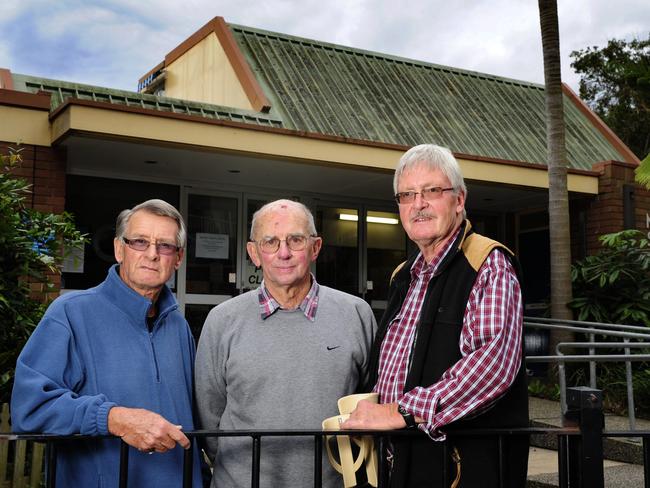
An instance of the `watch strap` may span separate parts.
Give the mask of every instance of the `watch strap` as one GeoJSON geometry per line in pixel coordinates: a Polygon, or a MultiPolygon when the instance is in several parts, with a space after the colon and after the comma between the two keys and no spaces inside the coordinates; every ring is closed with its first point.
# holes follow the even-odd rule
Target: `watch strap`
{"type": "Polygon", "coordinates": [[[408,412],[400,405],[398,405],[398,411],[403,418],[406,424],[406,428],[409,429],[417,427],[417,423],[414,416],[408,412]]]}

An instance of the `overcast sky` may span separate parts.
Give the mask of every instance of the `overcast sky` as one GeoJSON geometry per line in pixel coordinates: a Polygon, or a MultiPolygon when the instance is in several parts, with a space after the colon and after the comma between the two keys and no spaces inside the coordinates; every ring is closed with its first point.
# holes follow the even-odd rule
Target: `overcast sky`
{"type": "MultiPolygon", "coordinates": [[[[542,54],[537,1],[530,0],[283,0],[0,0],[0,67],[18,73],[135,91],[139,77],[160,62],[166,54],[215,16],[222,16],[228,22],[440,64],[543,84],[542,54]]],[[[563,79],[577,92],[579,78],[571,71],[569,53],[593,45],[604,46],[610,38],[647,38],[650,28],[650,0],[558,0],[563,79]]]]}

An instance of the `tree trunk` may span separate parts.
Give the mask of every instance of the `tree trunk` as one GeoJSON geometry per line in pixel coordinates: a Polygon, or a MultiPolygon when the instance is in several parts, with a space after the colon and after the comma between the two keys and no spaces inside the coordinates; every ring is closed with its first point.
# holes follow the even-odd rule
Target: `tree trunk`
{"type": "MultiPolygon", "coordinates": [[[[572,319],[572,313],[567,304],[572,298],[569,207],[568,202],[567,177],[567,162],[565,142],[565,128],[563,108],[558,18],[556,0],[538,0],[542,40],[544,65],[548,171],[549,177],[549,211],[551,286],[551,317],[558,319],[572,319]]],[[[551,333],[550,353],[555,354],[555,345],[562,340],[571,340],[572,334],[567,332],[551,333]]]]}

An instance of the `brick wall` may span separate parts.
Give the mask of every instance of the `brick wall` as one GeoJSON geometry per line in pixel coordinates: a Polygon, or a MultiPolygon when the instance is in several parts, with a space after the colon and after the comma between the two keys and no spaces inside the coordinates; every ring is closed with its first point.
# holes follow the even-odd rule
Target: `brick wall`
{"type": "Polygon", "coordinates": [[[65,205],[65,150],[61,148],[56,148],[28,145],[18,145],[0,142],[0,153],[7,155],[9,146],[22,149],[20,153],[23,160],[19,168],[14,171],[16,175],[27,180],[32,185],[32,198],[28,200],[29,205],[39,211],[57,213],[63,212],[65,205]]]}
{"type": "MultiPolygon", "coordinates": [[[[66,158],[65,149],[22,144],[18,146],[12,143],[0,142],[0,153],[7,156],[9,147],[23,149],[20,153],[23,160],[20,166],[14,170],[14,174],[28,181],[32,186],[32,193],[27,199],[27,204],[35,209],[43,212],[60,213],[64,211],[65,205],[65,186],[66,158]]],[[[43,283],[31,283],[32,297],[51,300],[57,296],[60,288],[60,274],[50,274],[50,280],[54,285],[54,289],[46,290],[43,283]]]]}
{"type": "Polygon", "coordinates": [[[594,170],[602,172],[599,178],[599,195],[586,208],[586,245],[588,254],[593,254],[601,248],[597,237],[603,234],[624,230],[624,216],[623,189],[625,184],[634,185],[634,228],[648,234],[649,231],[646,214],[650,214],[650,192],[642,186],[635,183],[634,178],[634,170],[636,166],[631,164],[613,161],[608,161],[594,165],[594,170]]]}

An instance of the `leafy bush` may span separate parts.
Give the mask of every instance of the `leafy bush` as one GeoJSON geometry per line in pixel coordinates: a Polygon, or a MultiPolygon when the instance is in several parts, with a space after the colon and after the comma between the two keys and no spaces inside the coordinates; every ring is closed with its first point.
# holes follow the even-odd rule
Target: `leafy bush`
{"type": "MultiPolygon", "coordinates": [[[[603,399],[604,407],[613,412],[623,415],[627,414],[628,408],[625,364],[619,363],[605,363],[598,366],[597,385],[604,393],[603,399]]],[[[645,418],[650,417],[650,371],[648,363],[632,363],[632,380],[634,396],[635,410],[637,414],[645,418]]]]}
{"type": "Polygon", "coordinates": [[[641,231],[633,230],[625,230],[617,233],[603,235],[599,238],[603,246],[600,252],[575,263],[572,267],[573,299],[570,306],[578,312],[578,320],[622,324],[641,325],[650,326],[650,243],[641,231]]]}
{"type": "Polygon", "coordinates": [[[72,216],[65,212],[59,215],[37,211],[26,206],[26,199],[30,192],[30,184],[10,173],[21,164],[20,150],[9,149],[9,155],[0,155],[0,374],[0,402],[9,401],[13,381],[15,361],[24,344],[43,314],[47,304],[33,298],[30,292],[30,283],[43,283],[45,292],[54,290],[50,279],[51,273],[60,273],[65,253],[83,245],[85,238],[75,227],[72,216]]]}
{"type": "Polygon", "coordinates": [[[556,383],[550,383],[536,378],[529,381],[528,388],[529,394],[536,397],[543,398],[556,401],[560,401],[560,386],[556,383]]]}
{"type": "MultiPolygon", "coordinates": [[[[569,305],[577,311],[578,320],[620,324],[650,326],[650,242],[642,232],[635,230],[627,230],[599,237],[603,247],[600,252],[575,263],[572,269],[573,293],[574,299],[569,305]]],[[[616,413],[623,414],[627,411],[627,400],[625,363],[597,363],[597,387],[603,390],[605,408],[616,413]]],[[[632,362],[632,371],[636,412],[645,417],[650,417],[650,372],[648,363],[632,362]]],[[[567,376],[567,385],[585,385],[589,383],[587,363],[575,366],[567,376]]],[[[599,354],[623,354],[621,348],[599,349],[599,354]]],[[[636,349],[635,353],[647,353],[647,351],[636,349]]],[[[596,341],[601,340],[600,336],[596,335],[596,341]]]]}

